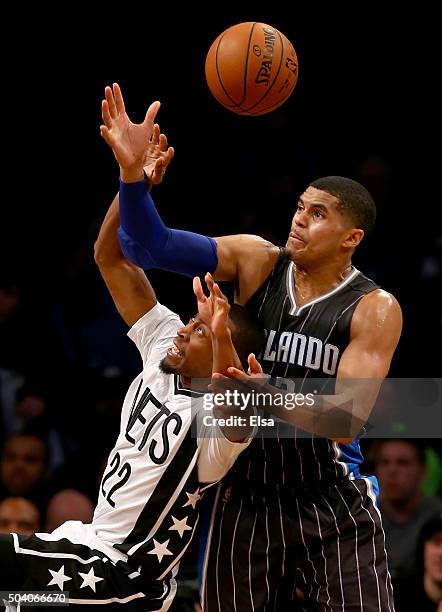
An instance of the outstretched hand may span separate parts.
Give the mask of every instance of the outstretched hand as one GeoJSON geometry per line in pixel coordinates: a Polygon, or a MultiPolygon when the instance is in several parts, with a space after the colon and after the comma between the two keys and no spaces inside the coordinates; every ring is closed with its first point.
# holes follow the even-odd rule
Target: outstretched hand
{"type": "Polygon", "coordinates": [[[157,185],[161,183],[168,166],[174,156],[174,147],[168,147],[168,143],[166,135],[160,132],[159,124],[155,123],[153,127],[153,132],[144,154],[143,163],[143,167],[148,179],[149,187],[153,185],[157,185]]]}
{"type": "Polygon", "coordinates": [[[267,380],[263,372],[262,366],[256,358],[255,353],[250,353],[248,357],[248,369],[246,374],[244,371],[234,367],[229,367],[227,370],[228,377],[219,373],[214,373],[212,378],[216,381],[219,381],[231,379],[235,379],[246,384],[257,383],[262,386],[267,380]]]}
{"type": "Polygon", "coordinates": [[[118,84],[114,82],[112,90],[109,86],[105,88],[105,98],[102,102],[102,116],[104,124],[100,126],[100,132],[102,136],[112,149],[121,169],[128,170],[132,169],[137,172],[142,172],[143,168],[147,143],[151,140],[154,129],[154,122],[161,103],[156,101],[149,106],[143,122],[139,124],[133,123],[127,115],[121,90],[118,84]]]}
{"type": "Polygon", "coordinates": [[[193,287],[194,293],[197,298],[199,318],[207,325],[215,336],[220,336],[228,332],[228,317],[230,310],[230,306],[227,298],[222,292],[210,273],[206,273],[205,279],[209,292],[208,298],[204,293],[201,282],[200,277],[194,277],[193,282],[193,287]]]}
{"type": "MultiPolygon", "coordinates": [[[[248,357],[248,369],[246,373],[242,370],[235,367],[228,367],[225,374],[218,372],[213,372],[211,383],[208,387],[209,391],[219,396],[224,394],[228,397],[227,393],[241,393],[252,398],[254,393],[259,393],[263,388],[267,381],[260,364],[252,352],[248,357]]],[[[246,405],[252,407],[253,401],[246,405]]]]}

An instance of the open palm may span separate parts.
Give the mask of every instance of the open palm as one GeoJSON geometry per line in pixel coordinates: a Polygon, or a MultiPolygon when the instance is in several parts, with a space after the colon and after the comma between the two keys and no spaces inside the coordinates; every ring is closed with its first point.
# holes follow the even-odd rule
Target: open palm
{"type": "Polygon", "coordinates": [[[100,126],[100,133],[112,149],[119,164],[122,168],[128,168],[138,164],[142,167],[147,145],[152,137],[155,118],[160,106],[158,101],[152,103],[147,110],[144,121],[138,125],[132,122],[127,115],[121,90],[118,84],[114,82],[113,90],[109,87],[105,87],[105,98],[102,102],[102,116],[104,124],[100,126]]]}

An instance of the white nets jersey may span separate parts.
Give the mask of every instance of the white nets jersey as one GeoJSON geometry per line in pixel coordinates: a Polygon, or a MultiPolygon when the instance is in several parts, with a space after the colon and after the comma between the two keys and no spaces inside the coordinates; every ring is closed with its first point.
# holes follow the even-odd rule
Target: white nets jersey
{"type": "Polygon", "coordinates": [[[131,384],[123,404],[119,437],[109,459],[100,485],[99,498],[91,526],[69,521],[54,531],[51,537],[66,537],[75,543],[85,544],[104,552],[115,561],[126,560],[140,570],[146,571],[151,578],[164,579],[180,559],[191,540],[199,517],[198,509],[204,490],[223,477],[246,444],[231,443],[214,428],[202,433],[200,438],[193,437],[191,431],[191,400],[198,403],[198,394],[181,387],[177,376],[162,373],[158,366],[183,323],[175,313],[158,303],[127,332],[141,353],[144,369],[131,384]]]}

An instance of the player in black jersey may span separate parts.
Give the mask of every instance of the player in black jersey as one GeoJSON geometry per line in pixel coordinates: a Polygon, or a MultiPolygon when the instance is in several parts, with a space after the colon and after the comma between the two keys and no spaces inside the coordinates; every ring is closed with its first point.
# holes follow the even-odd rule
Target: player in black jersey
{"type": "MultiPolygon", "coordinates": [[[[313,377],[336,379],[337,391],[345,380],[362,379],[381,381],[387,374],[402,328],[401,310],[395,298],[354,268],[351,262],[353,253],[374,224],[376,214],[373,200],[363,185],[344,177],[327,177],[313,181],[299,198],[285,248],[281,249],[257,236],[241,235],[211,238],[166,227],[161,220],[140,176],[133,176],[120,190],[120,244],[127,257],[144,268],[158,267],[192,275],[212,271],[217,280],[234,282],[236,300],[256,313],[267,331],[267,342],[261,358],[264,371],[275,376],[295,377],[307,381],[313,377]]],[[[309,438],[274,439],[256,438],[221,485],[210,524],[202,599],[205,612],[288,610],[295,605],[297,585],[302,589],[305,606],[313,610],[394,611],[381,519],[376,503],[377,482],[358,473],[362,459],[357,438],[346,444],[332,438],[317,437],[316,420],[301,419],[298,425],[311,434],[309,438]]],[[[132,138],[121,139],[135,159],[139,153],[134,133],[142,139],[143,126],[131,124],[124,111],[119,120],[130,127],[132,138]]],[[[375,393],[365,403],[358,423],[365,422],[376,398],[375,393]]],[[[101,133],[118,154],[104,127],[101,133]]]]}

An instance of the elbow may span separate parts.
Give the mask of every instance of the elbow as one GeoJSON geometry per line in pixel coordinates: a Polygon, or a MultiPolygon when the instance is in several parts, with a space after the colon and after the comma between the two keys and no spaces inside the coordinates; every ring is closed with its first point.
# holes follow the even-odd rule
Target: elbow
{"type": "Polygon", "coordinates": [[[99,268],[113,266],[122,261],[123,257],[122,252],[118,249],[111,249],[108,247],[98,238],[94,245],[94,260],[96,264],[99,268]]]}
{"type": "Polygon", "coordinates": [[[94,260],[98,267],[103,266],[106,262],[106,256],[100,240],[98,239],[94,244],[94,260]]]}

